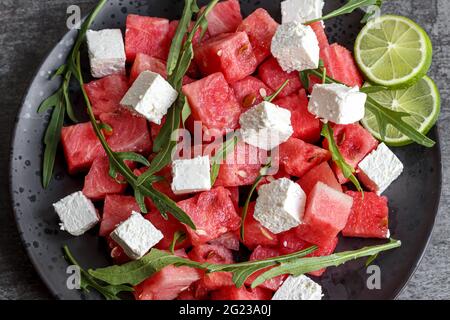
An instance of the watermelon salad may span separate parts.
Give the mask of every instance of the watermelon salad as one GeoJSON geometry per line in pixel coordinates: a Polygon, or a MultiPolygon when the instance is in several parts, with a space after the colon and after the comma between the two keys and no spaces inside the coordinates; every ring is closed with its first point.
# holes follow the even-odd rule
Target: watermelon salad
{"type": "MultiPolygon", "coordinates": [[[[138,300],[218,300],[321,299],[323,294],[320,281],[341,237],[389,239],[389,200],[383,193],[402,173],[403,165],[389,147],[360,124],[368,95],[363,89],[365,79],[351,51],[337,43],[329,43],[321,17],[324,1],[288,0],[282,3],[282,21],[275,21],[269,12],[260,7],[247,17],[242,16],[238,0],[224,0],[191,12],[180,21],[131,14],[127,16],[125,33],[118,29],[87,30],[86,35],[92,78],[85,83],[81,79],[91,121],[64,125],[60,135],[68,172],[74,175],[84,175],[84,188],[54,203],[55,210],[61,220],[61,228],[74,236],[80,236],[89,230],[104,238],[113,267],[90,271],[86,282],[125,286],[120,291],[131,291],[138,300]],[[133,263],[153,264],[158,256],[171,256],[173,263],[161,264],[133,280],[111,281],[108,275],[121,268],[132,268],[133,263]],[[298,261],[322,261],[304,275],[291,273],[260,277],[290,256],[298,255],[298,261]],[[272,261],[237,284],[233,267],[256,261],[272,261]],[[321,70],[322,74],[304,72],[308,70],[321,70]],[[175,128],[183,131],[173,139],[175,128]]],[[[103,294],[108,298],[115,298],[116,293],[103,294]]]]}

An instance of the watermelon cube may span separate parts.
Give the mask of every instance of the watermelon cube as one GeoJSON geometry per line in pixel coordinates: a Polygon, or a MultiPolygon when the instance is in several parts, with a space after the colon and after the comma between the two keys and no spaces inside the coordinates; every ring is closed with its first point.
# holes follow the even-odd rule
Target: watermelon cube
{"type": "Polygon", "coordinates": [[[291,111],[291,121],[294,131],[293,137],[298,138],[309,143],[315,143],[320,140],[321,126],[320,120],[318,119],[308,111],[308,100],[305,89],[301,89],[299,93],[275,100],[273,103],[290,111],[291,111]]]}
{"type": "Polygon", "coordinates": [[[230,192],[221,186],[210,191],[201,193],[190,199],[178,202],[178,206],[188,214],[196,226],[196,230],[187,227],[187,231],[190,239],[194,246],[202,244],[215,239],[228,232],[238,230],[240,223],[240,218],[236,212],[231,197],[230,192]]]}
{"type": "MultiPolygon", "coordinates": [[[[155,247],[161,250],[169,250],[171,244],[173,240],[175,233],[180,231],[183,232],[185,231],[185,227],[176,219],[173,216],[169,215],[167,221],[157,210],[153,210],[144,217],[151,222],[158,230],[160,230],[164,237],[155,247]]],[[[191,245],[187,239],[179,243],[175,247],[175,249],[187,248],[191,245]]]]}
{"type": "Polygon", "coordinates": [[[108,124],[112,129],[112,133],[107,137],[107,141],[111,148],[116,152],[135,152],[144,154],[148,154],[152,148],[152,145],[146,119],[140,116],[134,114],[130,111],[124,108],[121,109],[113,113],[102,114],[100,117],[101,122],[108,124]]]}
{"type": "Polygon", "coordinates": [[[126,24],[125,43],[125,49],[128,62],[133,62],[138,53],[142,53],[162,59],[167,59],[170,47],[169,30],[169,20],[161,18],[141,16],[132,14],[127,16],[126,24]]]}
{"type": "Polygon", "coordinates": [[[299,91],[302,87],[298,72],[286,73],[280,66],[275,58],[271,57],[262,64],[260,66],[258,70],[258,78],[262,80],[266,85],[274,91],[276,91],[283,85],[286,80],[290,80],[286,87],[282,90],[278,96],[280,98],[288,96],[299,91]]]}
{"type": "Polygon", "coordinates": [[[328,162],[323,162],[309,171],[298,181],[304,192],[308,195],[319,181],[338,191],[343,192],[342,187],[337,180],[328,162]]]}
{"type": "Polygon", "coordinates": [[[263,151],[255,147],[249,145],[243,142],[240,142],[236,145],[233,153],[229,153],[224,163],[220,166],[219,173],[216,181],[215,186],[234,187],[249,185],[253,184],[260,172],[261,168],[267,161],[267,155],[263,153],[263,151]]]}
{"type": "MultiPolygon", "coordinates": [[[[204,33],[203,38],[201,38],[202,28],[200,27],[195,34],[192,43],[194,48],[200,45],[202,41],[206,40],[211,37],[210,36],[208,30],[206,30],[205,35],[204,33]]],[[[174,20],[169,23],[169,32],[168,37],[170,40],[171,43],[176,33],[176,31],[179,25],[179,20],[174,20]]],[[[191,32],[195,24],[195,22],[191,21],[189,26],[188,31],[191,32]]]]}
{"type": "Polygon", "coordinates": [[[226,81],[222,73],[215,73],[205,78],[183,86],[183,92],[186,96],[190,105],[192,112],[192,119],[202,122],[205,135],[224,134],[228,131],[236,129],[239,124],[239,118],[242,111],[241,107],[235,97],[232,89],[226,81]]]}
{"type": "Polygon", "coordinates": [[[121,265],[125,263],[130,262],[131,260],[127,255],[120,245],[115,242],[110,236],[106,236],[106,240],[110,254],[110,255],[114,263],[114,264],[121,265]]]}
{"type": "Polygon", "coordinates": [[[232,84],[233,89],[236,97],[243,109],[244,108],[249,108],[258,104],[262,102],[264,98],[272,94],[273,90],[268,87],[260,80],[251,76],[245,78],[232,84]]]}
{"type": "Polygon", "coordinates": [[[337,44],[332,44],[332,45],[321,50],[321,57],[327,70],[327,74],[332,78],[352,87],[356,86],[360,87],[364,84],[364,80],[358,68],[351,52],[347,49],[337,44]]]}
{"type": "Polygon", "coordinates": [[[242,31],[246,32],[249,38],[253,48],[258,64],[259,64],[269,57],[271,53],[271,45],[272,39],[276,32],[279,25],[270,15],[265,9],[260,8],[256,10],[245,19],[243,21],[238,27],[237,31],[242,31]]]}
{"type": "MultiPolygon", "coordinates": [[[[352,124],[348,125],[332,125],[335,141],[340,151],[347,164],[356,169],[357,165],[371,152],[376,149],[379,143],[368,131],[358,124],[352,124]]],[[[333,162],[332,168],[338,178],[338,181],[343,184],[349,181],[345,178],[340,168],[333,162]]],[[[328,141],[325,139],[323,143],[324,148],[328,149],[328,141]]]]}
{"type": "Polygon", "coordinates": [[[141,53],[137,53],[136,57],[132,66],[130,74],[130,83],[134,83],[138,76],[144,71],[151,71],[160,74],[163,78],[167,79],[166,62],[160,59],[141,53]]]}
{"type": "MultiPolygon", "coordinates": [[[[223,33],[235,32],[238,27],[242,21],[242,17],[240,9],[240,5],[238,0],[227,0],[219,3],[214,7],[212,11],[208,14],[206,18],[208,23],[208,31],[211,36],[214,36],[223,33]]],[[[201,11],[205,10],[202,7],[201,11]]]]}
{"type": "Polygon", "coordinates": [[[238,301],[247,300],[271,300],[272,296],[272,291],[266,289],[260,288],[249,289],[244,286],[238,289],[235,285],[227,287],[224,287],[219,290],[212,293],[211,298],[213,300],[218,300],[222,301],[231,300],[240,300],[238,301]]]}
{"type": "Polygon", "coordinates": [[[307,205],[303,220],[303,224],[298,227],[296,231],[299,237],[307,242],[315,244],[319,246],[325,246],[331,242],[344,228],[346,224],[352,208],[353,202],[353,198],[328,186],[319,181],[308,196],[307,205]]]}
{"type": "Polygon", "coordinates": [[[65,127],[62,128],[61,135],[61,141],[64,151],[66,161],[68,168],[69,174],[74,174],[81,171],[85,171],[89,169],[96,157],[102,155],[106,155],[92,127],[91,123],[88,122],[65,127]]]}
{"type": "Polygon", "coordinates": [[[126,220],[131,216],[132,211],[140,212],[139,207],[135,200],[135,198],[130,196],[116,195],[106,195],[104,205],[102,219],[101,221],[99,234],[102,236],[107,236],[115,229],[117,225],[126,220]]]}
{"type": "MultiPolygon", "coordinates": [[[[153,274],[153,275],[140,284],[135,287],[134,295],[137,300],[173,300],[177,298],[179,294],[195,282],[201,278],[201,272],[196,269],[184,266],[178,267],[170,265],[153,274]]],[[[180,250],[175,253],[182,257],[187,257],[184,250],[180,250]]]]}
{"type": "Polygon", "coordinates": [[[101,79],[93,81],[84,85],[86,91],[92,106],[93,111],[95,116],[99,116],[103,113],[108,113],[116,111],[120,106],[120,101],[129,89],[128,79],[122,75],[112,75],[101,79]]]}
{"type": "Polygon", "coordinates": [[[329,46],[329,43],[328,38],[325,32],[324,24],[320,21],[316,21],[318,22],[311,23],[309,26],[312,28],[315,33],[319,43],[320,52],[329,46]]]}
{"type": "Polygon", "coordinates": [[[372,238],[380,238],[382,239],[389,238],[390,235],[388,227],[388,214],[389,216],[388,202],[387,198],[383,196],[379,196],[375,193],[371,192],[365,192],[363,197],[361,192],[348,191],[345,193],[353,198],[353,205],[347,224],[342,232],[344,236],[349,237],[372,238]]]}
{"type": "Polygon", "coordinates": [[[196,48],[194,58],[201,72],[205,75],[209,75],[218,72],[222,72],[229,83],[233,83],[253,74],[257,67],[257,63],[252,46],[246,33],[244,32],[236,32],[238,33],[224,34],[209,39],[203,42],[202,45],[196,48]]]}
{"type": "MultiPolygon", "coordinates": [[[[280,252],[283,256],[289,254],[307,249],[314,245],[301,239],[297,234],[298,227],[295,229],[293,229],[279,235],[280,243],[280,252]]],[[[315,251],[306,257],[318,257],[331,255],[334,251],[338,243],[338,238],[336,237],[326,244],[321,246],[315,251]]],[[[308,274],[319,277],[323,275],[326,269],[322,269],[308,273],[308,274]]]]}
{"type": "Polygon", "coordinates": [[[239,251],[240,247],[240,241],[239,237],[236,232],[229,232],[224,234],[216,239],[208,242],[210,243],[208,244],[221,246],[234,251],[239,251]]]}
{"type": "Polygon", "coordinates": [[[120,194],[124,192],[127,188],[127,184],[122,177],[117,177],[120,179],[121,183],[118,182],[113,178],[109,175],[109,171],[110,167],[109,160],[106,156],[100,156],[95,159],[90,169],[89,173],[85,176],[84,186],[82,191],[84,195],[94,201],[104,199],[106,195],[111,194],[120,194]]]}
{"type": "Polygon", "coordinates": [[[248,249],[253,250],[260,245],[266,247],[274,247],[278,245],[278,236],[267,229],[261,225],[261,223],[254,219],[255,202],[251,202],[248,208],[247,215],[244,226],[245,231],[243,243],[248,249]]]}
{"type": "Polygon", "coordinates": [[[279,146],[279,153],[278,158],[274,157],[278,162],[281,168],[290,175],[301,178],[309,171],[316,166],[331,159],[331,154],[326,150],[311,144],[309,144],[299,139],[291,138],[289,140],[279,146]]]}
{"type": "MultiPolygon", "coordinates": [[[[266,259],[279,256],[280,254],[279,250],[275,248],[270,248],[261,246],[257,246],[250,256],[249,261],[265,260],[266,259]]],[[[287,275],[281,275],[274,278],[267,280],[258,287],[273,291],[277,291],[287,277],[287,275]]],[[[259,276],[270,269],[271,267],[264,269],[253,274],[249,277],[245,283],[247,286],[251,286],[251,285],[256,279],[259,276]]]]}

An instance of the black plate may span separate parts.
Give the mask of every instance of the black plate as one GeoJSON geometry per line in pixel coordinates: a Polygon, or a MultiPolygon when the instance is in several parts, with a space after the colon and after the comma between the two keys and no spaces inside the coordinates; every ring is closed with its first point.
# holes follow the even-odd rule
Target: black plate
{"type": "MultiPolygon", "coordinates": [[[[48,118],[37,114],[36,110],[43,99],[51,94],[59,83],[48,81],[48,74],[60,65],[70,49],[75,33],[70,31],[47,57],[32,82],[18,116],[12,147],[11,164],[11,189],[17,224],[31,260],[44,281],[55,296],[62,299],[99,299],[96,293],[85,295],[77,291],[68,290],[66,286],[66,264],[61,254],[61,246],[68,244],[83,266],[96,267],[109,265],[104,243],[97,235],[97,229],[84,236],[76,238],[58,230],[58,219],[51,206],[55,202],[69,193],[81,190],[83,178],[67,176],[61,151],[56,162],[55,178],[48,190],[43,190],[40,183],[42,151],[42,140],[48,118]]],[[[411,276],[420,261],[431,234],[438,208],[441,186],[441,160],[439,143],[435,148],[428,149],[415,145],[399,149],[395,151],[405,166],[405,172],[392,186],[386,194],[390,200],[390,227],[393,237],[402,240],[403,245],[400,249],[383,254],[375,262],[381,269],[381,290],[368,290],[366,284],[368,276],[363,261],[356,261],[337,268],[330,268],[321,280],[327,299],[390,299],[395,298],[411,276]]],[[[183,1],[124,1],[110,0],[95,22],[93,28],[98,29],[124,26],[127,13],[166,17],[172,19],[177,18],[182,10],[183,1]]],[[[337,41],[350,47],[361,26],[359,22],[361,17],[358,12],[326,23],[330,41],[337,41]]],[[[258,7],[264,7],[276,18],[280,21],[280,1],[269,0],[261,1],[250,1],[241,1],[243,13],[247,15],[258,7]]],[[[338,251],[357,248],[378,242],[354,239],[344,239],[339,244],[338,251]]],[[[342,1],[328,1],[326,11],[336,8],[342,1]]],[[[439,140],[435,128],[431,133],[431,138],[439,140]]]]}

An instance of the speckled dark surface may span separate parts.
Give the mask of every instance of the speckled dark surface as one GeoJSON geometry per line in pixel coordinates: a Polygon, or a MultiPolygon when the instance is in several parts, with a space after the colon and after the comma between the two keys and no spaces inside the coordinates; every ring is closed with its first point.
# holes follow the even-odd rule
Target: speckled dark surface
{"type": "MultiPolygon", "coordinates": [[[[1,90],[3,94],[0,134],[5,144],[1,151],[2,168],[0,182],[2,180],[0,230],[2,239],[0,243],[0,299],[45,299],[51,296],[36,274],[24,252],[14,222],[8,195],[7,164],[9,156],[7,145],[14,123],[14,117],[20,105],[20,101],[34,73],[47,52],[57,43],[65,32],[65,10],[69,4],[79,4],[84,12],[96,1],[9,1],[3,1],[0,10],[0,36],[3,52],[0,58],[1,90]]],[[[450,4],[447,0],[435,1],[428,0],[425,8],[422,1],[391,0],[385,7],[385,11],[404,14],[413,18],[423,25],[432,36],[435,47],[435,58],[431,75],[437,80],[442,92],[444,110],[440,122],[445,173],[447,160],[449,155],[448,144],[445,140],[447,135],[446,124],[448,117],[446,107],[448,100],[448,38],[449,24],[447,16],[450,12],[450,4]]],[[[450,297],[450,288],[448,278],[450,267],[448,230],[449,226],[448,200],[450,195],[446,187],[447,178],[444,174],[443,200],[431,244],[418,271],[400,297],[404,299],[413,298],[427,298],[434,299],[450,297]]],[[[41,224],[26,226],[26,233],[32,235],[28,245],[37,260],[41,255],[45,255],[49,263],[41,268],[55,274],[55,282],[60,285],[64,279],[64,271],[59,262],[59,251],[54,248],[46,248],[49,239],[57,238],[77,247],[79,242],[56,232],[56,220],[51,210],[44,209],[35,213],[42,219],[41,224]]],[[[54,182],[52,195],[38,194],[38,187],[29,187],[39,183],[39,177],[36,168],[40,160],[37,154],[20,159],[18,152],[15,156],[16,169],[24,176],[31,177],[27,186],[16,186],[15,190],[26,206],[31,206],[37,201],[48,202],[76,188],[79,180],[67,178],[54,182]]],[[[31,110],[22,114],[23,130],[32,127],[43,121],[31,110]]],[[[92,250],[83,260],[88,261],[101,250],[101,246],[94,236],[88,235],[85,239],[92,250]]],[[[404,158],[405,163],[424,180],[428,176],[420,171],[422,163],[415,160],[404,158]]],[[[40,143],[40,135],[27,132],[23,132],[24,145],[35,145],[40,143]]],[[[413,175],[403,182],[412,185],[407,193],[418,192],[413,175]]],[[[409,229],[414,231],[414,224],[421,220],[416,220],[413,212],[409,229]]],[[[336,270],[327,277],[330,281],[339,279],[336,270]]],[[[393,207],[396,212],[405,206],[394,203],[393,207]]],[[[65,176],[63,170],[58,170],[57,175],[60,179],[65,176]]],[[[336,283],[336,293],[342,287],[341,283],[336,283]]],[[[146,12],[149,8],[142,7],[134,9],[146,12]]],[[[108,23],[121,18],[117,16],[109,19],[108,23]]],[[[400,196],[396,202],[400,204],[404,201],[400,196]]],[[[395,256],[391,256],[391,263],[395,263],[395,256]]],[[[397,219],[393,217],[392,222],[396,223],[397,219]]]]}

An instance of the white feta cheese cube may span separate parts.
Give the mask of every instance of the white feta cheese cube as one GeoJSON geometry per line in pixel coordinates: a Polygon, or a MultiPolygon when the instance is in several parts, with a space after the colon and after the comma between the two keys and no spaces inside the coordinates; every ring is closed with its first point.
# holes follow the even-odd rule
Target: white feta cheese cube
{"type": "Polygon", "coordinates": [[[309,278],[303,275],[299,275],[301,276],[295,277],[291,276],[285,280],[283,284],[277,291],[273,296],[272,300],[322,300],[323,295],[321,286],[309,278]]]}
{"type": "Polygon", "coordinates": [[[313,88],[308,107],[309,112],[325,121],[330,121],[337,124],[351,124],[360,121],[365,116],[365,105],[367,97],[365,93],[360,92],[358,87],[351,88],[340,84],[316,84],[313,88]]]}
{"type": "Polygon", "coordinates": [[[270,231],[277,234],[287,231],[301,224],[305,210],[306,198],[306,194],[299,185],[286,178],[282,178],[262,186],[259,190],[254,213],[254,218],[270,231]]]}
{"type": "Polygon", "coordinates": [[[295,21],[295,22],[304,23],[322,17],[324,5],[324,0],[286,0],[281,3],[282,19],[282,23],[284,24],[295,21]]]}
{"type": "Polygon", "coordinates": [[[312,69],[317,69],[319,65],[320,53],[319,43],[316,34],[310,26],[306,26],[298,22],[291,22],[279,26],[272,40],[271,49],[272,54],[277,60],[282,69],[287,72],[300,71],[312,69]]]}
{"type": "Polygon", "coordinates": [[[142,115],[150,121],[156,124],[160,124],[163,117],[171,106],[176,100],[178,96],[178,92],[159,74],[149,71],[143,71],[138,77],[121,101],[122,105],[127,107],[142,115]]]}
{"type": "Polygon", "coordinates": [[[393,182],[400,176],[403,171],[403,164],[389,148],[383,143],[381,143],[376,150],[375,150],[363,159],[359,164],[359,177],[362,183],[367,186],[371,190],[376,191],[380,196],[390,185],[393,182]]]}
{"type": "Polygon", "coordinates": [[[98,31],[88,30],[86,36],[92,76],[96,78],[100,78],[114,74],[125,74],[125,68],[126,58],[123,37],[120,29],[107,29],[98,31]]]}
{"type": "Polygon", "coordinates": [[[264,150],[271,150],[288,140],[292,135],[294,131],[291,122],[291,112],[288,110],[280,107],[269,102],[264,101],[258,105],[253,107],[249,110],[240,116],[240,123],[241,127],[240,132],[243,140],[248,144],[264,150]]]}
{"type": "Polygon", "coordinates": [[[62,199],[53,205],[53,206],[61,221],[60,228],[75,236],[80,236],[93,227],[99,222],[100,218],[92,202],[81,192],[76,192],[62,199]]]}
{"type": "Polygon", "coordinates": [[[173,178],[171,187],[175,194],[186,194],[196,192],[211,190],[211,173],[210,160],[208,156],[203,157],[198,157],[191,159],[184,159],[174,160],[172,164],[172,174],[173,178]]]}
{"type": "Polygon", "coordinates": [[[151,222],[146,219],[139,213],[133,211],[130,217],[119,225],[111,234],[111,238],[119,244],[127,255],[129,258],[137,260],[143,257],[149,250],[163,239],[163,235],[151,222]]]}

